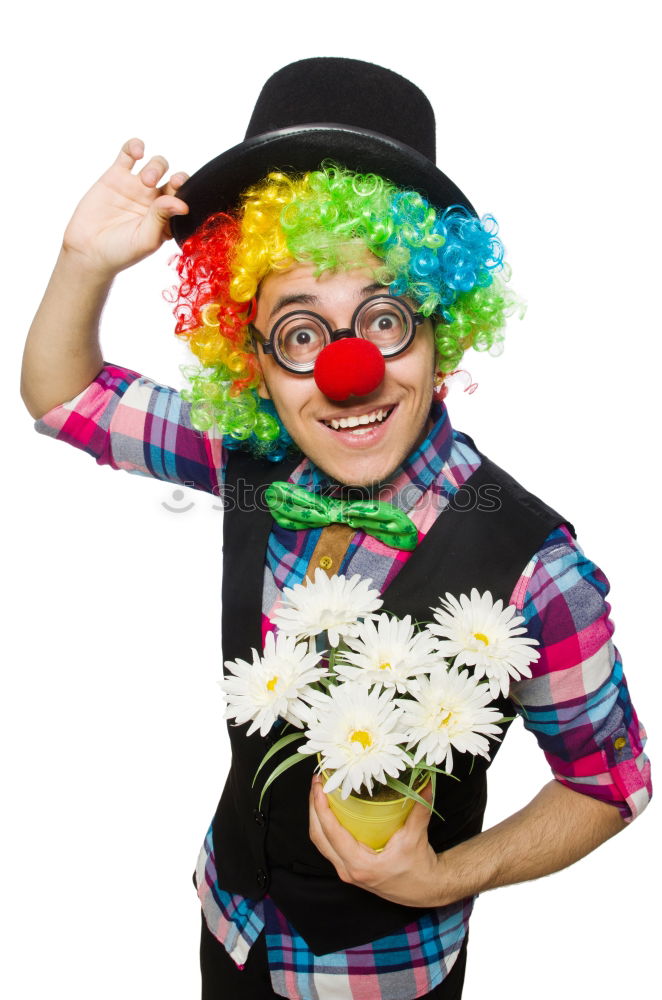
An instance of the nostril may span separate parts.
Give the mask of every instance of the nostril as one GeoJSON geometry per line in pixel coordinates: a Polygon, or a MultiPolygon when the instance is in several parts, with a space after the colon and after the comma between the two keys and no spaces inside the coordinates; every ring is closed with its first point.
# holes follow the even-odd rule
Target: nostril
{"type": "Polygon", "coordinates": [[[385,362],[381,353],[373,343],[355,338],[339,340],[325,347],[318,357],[314,369],[315,382],[322,393],[330,399],[343,401],[350,395],[366,395],[374,391],[382,382],[385,372],[385,362]]]}

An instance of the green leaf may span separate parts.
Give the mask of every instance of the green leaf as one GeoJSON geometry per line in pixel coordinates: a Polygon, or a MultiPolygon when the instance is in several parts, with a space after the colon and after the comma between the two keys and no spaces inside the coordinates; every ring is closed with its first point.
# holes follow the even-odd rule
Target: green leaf
{"type": "Polygon", "coordinates": [[[263,787],[258,804],[258,809],[261,808],[262,800],[267,789],[277,777],[290,767],[302,760],[310,760],[310,755],[295,753],[280,764],[275,769],[269,776],[263,787]]]}
{"type": "Polygon", "coordinates": [[[460,781],[459,778],[451,773],[419,761],[418,765],[415,765],[412,751],[403,750],[403,753],[408,760],[411,768],[413,769],[415,773],[424,773],[431,772],[444,775],[456,781],[460,781]]]}
{"type": "Polygon", "coordinates": [[[254,787],[257,776],[265,763],[285,746],[297,739],[304,739],[305,735],[300,729],[295,732],[284,736],[274,744],[264,756],[254,776],[251,787],[254,787]]]}
{"type": "Polygon", "coordinates": [[[525,707],[519,698],[514,694],[510,693],[509,698],[515,705],[519,706],[519,710],[522,715],[526,718],[528,718],[528,714],[525,707]]]}
{"type": "Polygon", "coordinates": [[[411,798],[420,803],[437,815],[443,821],[444,817],[435,810],[422,796],[410,789],[402,782],[389,776],[387,779],[387,786],[398,791],[406,797],[411,798]]]}
{"type": "Polygon", "coordinates": [[[418,784],[418,779],[421,773],[421,769],[414,767],[411,772],[410,777],[408,784],[409,789],[412,790],[414,786],[418,784]]]}
{"type": "Polygon", "coordinates": [[[414,627],[419,631],[421,631],[428,626],[432,624],[437,624],[435,619],[433,617],[429,618],[417,618],[413,623],[414,627]]]}
{"type": "Polygon", "coordinates": [[[441,774],[450,778],[453,780],[460,781],[460,779],[455,775],[451,773],[430,765],[425,765],[423,770],[432,772],[436,774],[441,774]]]}

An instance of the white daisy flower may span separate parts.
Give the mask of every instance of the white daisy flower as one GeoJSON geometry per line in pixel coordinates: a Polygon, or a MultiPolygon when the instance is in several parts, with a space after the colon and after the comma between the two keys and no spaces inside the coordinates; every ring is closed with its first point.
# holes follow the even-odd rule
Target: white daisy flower
{"type": "Polygon", "coordinates": [[[338,646],[341,638],[357,635],[358,619],[376,617],[374,613],[382,604],[378,590],[369,588],[373,580],[361,578],[357,573],[348,580],[344,575],[328,577],[321,568],[316,568],[314,583],[307,579],[306,584],[295,584],[293,588],[284,588],[283,593],[284,604],[271,618],[281,632],[301,638],[309,638],[327,631],[330,645],[334,647],[338,646]]]}
{"type": "Polygon", "coordinates": [[[337,674],[348,679],[361,679],[368,683],[394,688],[401,693],[415,689],[414,678],[427,671],[439,661],[437,638],[426,629],[416,633],[409,615],[400,620],[383,612],[373,620],[369,619],[360,625],[355,638],[346,638],[347,650],[343,649],[334,664],[337,674]]]}
{"type": "Polygon", "coordinates": [[[495,723],[503,716],[495,706],[488,707],[491,697],[488,685],[479,683],[477,679],[466,671],[461,671],[455,666],[449,668],[442,664],[430,672],[429,676],[419,680],[419,689],[412,699],[396,699],[404,713],[403,721],[410,734],[407,750],[416,745],[414,756],[415,764],[425,755],[425,763],[432,766],[443,765],[446,771],[453,772],[453,748],[460,753],[468,752],[489,758],[489,744],[486,736],[501,736],[501,731],[495,723]]]}
{"type": "Polygon", "coordinates": [[[348,681],[332,687],[328,695],[315,697],[315,718],[311,718],[308,727],[308,742],[298,747],[301,753],[322,753],[322,768],[334,771],[323,787],[326,793],[340,786],[342,798],[347,798],[352,791],[358,792],[364,783],[369,793],[373,792],[373,779],[385,785],[387,774],[395,778],[408,766],[408,759],[401,745],[407,740],[408,734],[401,724],[403,713],[393,702],[394,689],[370,690],[365,683],[348,681]]]}
{"type": "Polygon", "coordinates": [[[502,599],[494,602],[488,590],[481,596],[474,587],[469,598],[463,593],[459,600],[447,592],[445,601],[440,599],[442,607],[432,609],[436,623],[428,626],[431,632],[440,637],[439,650],[442,656],[454,657],[456,666],[466,665],[475,667],[475,677],[488,677],[491,695],[494,699],[500,693],[507,697],[511,678],[519,681],[522,676],[531,677],[531,670],[528,664],[538,659],[540,654],[530,646],[539,645],[536,639],[523,636],[527,629],[515,627],[525,620],[516,614],[516,608],[510,604],[504,611],[502,599]]]}
{"type": "Polygon", "coordinates": [[[325,667],[316,667],[322,654],[308,652],[306,643],[299,643],[291,636],[269,632],[266,637],[264,653],[262,657],[252,648],[253,664],[242,660],[226,661],[225,665],[233,676],[226,676],[218,683],[227,695],[228,704],[225,719],[234,719],[238,725],[251,721],[247,736],[258,730],[264,737],[272,727],[277,717],[281,716],[300,729],[311,713],[309,706],[302,700],[311,689],[310,685],[329,673],[325,667]]]}

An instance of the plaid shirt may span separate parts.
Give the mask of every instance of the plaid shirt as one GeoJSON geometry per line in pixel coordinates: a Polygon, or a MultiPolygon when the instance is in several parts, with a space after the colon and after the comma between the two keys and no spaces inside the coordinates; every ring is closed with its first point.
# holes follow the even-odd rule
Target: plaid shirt
{"type": "MultiPolygon", "coordinates": [[[[528,633],[539,641],[540,659],[532,665],[533,677],[510,686],[527,729],[533,732],[557,779],[570,788],[616,805],[627,822],[643,811],[651,795],[650,765],[643,751],[646,736],[631,703],[618,651],[613,643],[607,577],[586,556],[564,526],[554,529],[520,575],[510,599],[524,619],[528,633]]],[[[473,904],[472,897],[435,910],[396,933],[365,945],[321,956],[314,955],[267,894],[259,902],[226,892],[217,884],[213,845],[210,827],[198,859],[195,880],[208,927],[241,968],[257,936],[265,930],[273,991],[294,1000],[332,1000],[340,995],[385,1000],[410,1000],[430,992],[449,972],[463,942],[473,904]]],[[[87,451],[100,463],[218,494],[225,457],[220,438],[196,431],[190,424],[190,408],[176,392],[124,368],[107,365],[92,383],[72,401],[53,408],[34,424],[37,430],[87,451]]],[[[444,404],[432,408],[433,427],[423,443],[402,466],[387,493],[381,496],[409,514],[423,538],[450,498],[480,464],[480,457],[461,433],[452,429],[444,404]]],[[[268,543],[262,600],[263,626],[266,632],[283,588],[302,581],[321,530],[293,532],[274,525],[268,543]]],[[[382,593],[411,554],[394,549],[360,531],[355,534],[338,572],[369,577],[382,593]]],[[[304,458],[289,479],[312,491],[328,484],[319,470],[304,458]]]]}

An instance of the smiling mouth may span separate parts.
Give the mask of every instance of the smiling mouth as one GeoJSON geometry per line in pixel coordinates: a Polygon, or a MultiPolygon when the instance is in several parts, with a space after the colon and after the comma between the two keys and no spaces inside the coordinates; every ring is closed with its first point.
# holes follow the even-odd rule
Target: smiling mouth
{"type": "Polygon", "coordinates": [[[335,431],[349,431],[358,436],[362,434],[367,433],[375,426],[383,424],[390,416],[395,408],[395,404],[387,407],[376,408],[368,413],[363,414],[359,416],[352,415],[344,417],[325,419],[321,421],[325,426],[335,431]]]}

